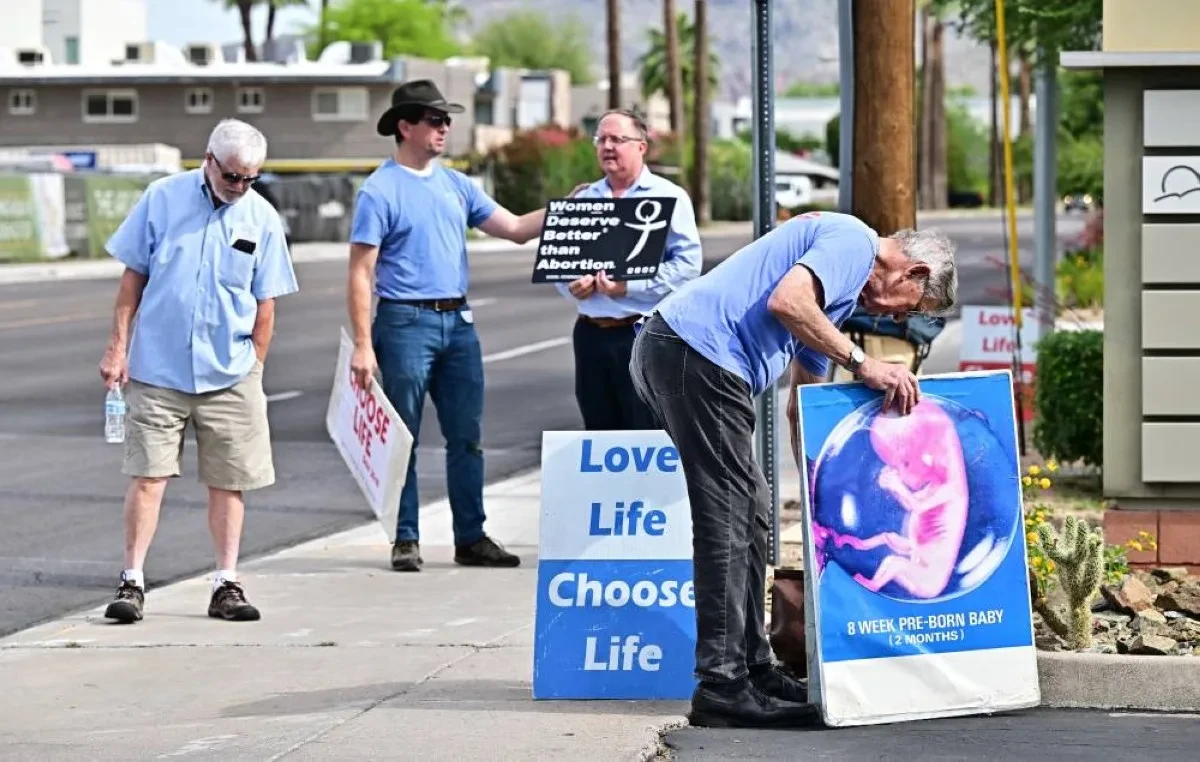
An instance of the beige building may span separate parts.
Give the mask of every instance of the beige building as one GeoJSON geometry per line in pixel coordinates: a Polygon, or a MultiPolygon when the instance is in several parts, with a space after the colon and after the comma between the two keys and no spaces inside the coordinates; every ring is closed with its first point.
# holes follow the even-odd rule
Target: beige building
{"type": "Polygon", "coordinates": [[[383,61],[379,44],[334,43],[315,61],[306,60],[300,43],[273,51],[276,61],[242,62],[235,47],[202,42],[180,50],[161,43],[127,46],[125,60],[95,65],[35,64],[0,67],[0,148],[51,145],[85,150],[90,145],[165,143],[180,148],[185,167],[200,162],[213,124],[223,117],[242,118],[263,130],[270,142],[269,171],[372,169],[393,150],[391,141],[375,133],[376,118],[389,106],[392,91],[401,81],[432,78],[447,98],[466,107],[452,124],[447,151],[452,156],[463,156],[507,141],[513,130],[545,123],[570,124],[570,85],[565,72],[488,71],[486,62],[464,59],[441,62],[408,57],[383,61]]]}
{"type": "Polygon", "coordinates": [[[1104,493],[1118,504],[1104,517],[1109,542],[1121,543],[1143,529],[1158,537],[1158,550],[1129,554],[1133,562],[1200,566],[1200,364],[1200,129],[1200,36],[1200,3],[1171,0],[1104,0],[1102,51],[1063,53],[1063,66],[1103,71],[1105,118],[1104,211],[1105,263],[1104,402],[1104,493]]]}

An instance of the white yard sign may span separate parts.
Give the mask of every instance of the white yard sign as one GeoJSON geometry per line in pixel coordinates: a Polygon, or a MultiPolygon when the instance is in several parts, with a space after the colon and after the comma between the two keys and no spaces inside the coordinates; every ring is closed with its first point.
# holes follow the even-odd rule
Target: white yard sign
{"type": "Polygon", "coordinates": [[[384,530],[390,542],[395,540],[400,495],[404,486],[413,439],[376,380],[372,377],[369,388],[358,387],[349,369],[353,343],[343,327],[334,381],[326,417],[326,424],[329,434],[384,530]]]}

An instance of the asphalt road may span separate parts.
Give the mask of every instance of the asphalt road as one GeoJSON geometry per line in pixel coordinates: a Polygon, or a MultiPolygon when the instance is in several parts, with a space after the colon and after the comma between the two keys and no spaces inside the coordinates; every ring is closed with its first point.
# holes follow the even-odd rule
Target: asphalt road
{"type": "Polygon", "coordinates": [[[1041,709],[989,717],[950,718],[888,725],[811,730],[716,730],[688,727],[667,735],[666,742],[673,758],[685,762],[740,760],[835,760],[839,762],[890,760],[930,762],[945,760],[1108,760],[1129,759],[1166,761],[1185,759],[1194,754],[1198,715],[1041,709]]]}
{"type": "MultiPolygon", "coordinates": [[[[103,443],[103,389],[96,366],[108,334],[116,280],[102,279],[0,286],[0,594],[0,636],[105,601],[113,592],[122,563],[122,502],[126,481],[120,474],[121,448],[103,443]]],[[[276,453],[277,485],[249,497],[241,557],[247,558],[367,522],[372,518],[324,430],[324,417],[345,307],[343,262],[298,264],[302,292],[280,302],[276,337],[264,372],[276,453]]],[[[529,284],[529,252],[474,253],[471,294],[487,364],[484,439],[487,480],[495,480],[538,465],[542,431],[579,428],[569,337],[574,308],[554,291],[529,284]]],[[[206,523],[205,492],[195,477],[195,449],[188,442],[183,477],[170,485],[146,569],[149,588],[211,569],[213,560],[206,523]]],[[[946,219],[937,223],[960,243],[961,293],[968,303],[1002,303],[1005,272],[987,259],[1002,255],[1001,220],[997,218],[946,219]]],[[[423,504],[445,495],[442,441],[431,404],[425,414],[418,452],[418,478],[423,504]]],[[[709,267],[749,239],[747,235],[706,236],[709,267]]],[[[1032,219],[1021,219],[1021,238],[1032,238],[1032,219]]],[[[1060,225],[1065,236],[1079,229],[1073,218],[1060,225]]]]}

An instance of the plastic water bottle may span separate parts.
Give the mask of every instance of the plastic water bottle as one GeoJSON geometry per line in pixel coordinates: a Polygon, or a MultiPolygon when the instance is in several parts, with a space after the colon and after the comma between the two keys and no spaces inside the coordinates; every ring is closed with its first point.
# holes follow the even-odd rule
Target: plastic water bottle
{"type": "Polygon", "coordinates": [[[119,384],[115,384],[108,390],[105,401],[105,438],[107,443],[123,443],[125,438],[125,424],[126,406],[119,384]]]}

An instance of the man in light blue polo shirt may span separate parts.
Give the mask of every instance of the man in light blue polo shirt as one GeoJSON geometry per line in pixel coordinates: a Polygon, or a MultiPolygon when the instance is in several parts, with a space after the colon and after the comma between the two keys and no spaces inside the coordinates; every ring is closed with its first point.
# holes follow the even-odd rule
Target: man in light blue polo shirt
{"type": "Polygon", "coordinates": [[[266,157],[267,141],[259,131],[242,121],[224,120],[211,133],[203,167],[153,181],[106,245],[110,254],[126,265],[116,299],[112,334],[99,368],[106,385],[127,384],[128,414],[123,473],[133,478],[125,498],[126,556],[121,585],[105,616],[124,622],[142,620],[144,601],[143,565],[154,533],[167,480],[180,474],[185,425],[190,421],[196,435],[200,480],[208,486],[209,525],[217,554],[209,616],[230,620],[257,620],[260,612],[248,602],[235,573],[244,516],[243,492],[270,486],[275,480],[262,371],[274,328],[274,300],[299,290],[278,213],[251,188],[266,157]]]}
{"type": "Polygon", "coordinates": [[[416,455],[426,394],[433,400],[446,444],[446,476],[455,543],[454,562],[468,566],[509,567],[519,565],[519,557],[504,550],[484,533],[482,423],[484,392],[482,354],[468,301],[467,227],[476,227],[490,235],[522,244],[539,236],[544,209],[518,217],[498,205],[464,175],[434,161],[443,154],[451,120],[464,107],[446,101],[431,80],[420,80],[403,84],[393,92],[392,105],[377,121],[378,133],[395,139],[395,154],[368,177],[358,193],[350,240],[348,307],[355,345],[350,369],[364,386],[378,367],[384,391],[414,439],[399,508],[396,537],[391,556],[392,569],[419,572],[422,562],[419,545],[416,455]],[[372,280],[379,305],[371,322],[372,280]]]}
{"type": "Polygon", "coordinates": [[[953,245],[938,232],[904,230],[884,238],[851,215],[811,213],[794,218],[739,250],[722,264],[666,299],[636,339],[630,370],[635,386],[676,443],[685,473],[693,518],[698,688],[693,697],[690,719],[693,725],[746,727],[814,724],[820,714],[808,703],[805,688],[775,670],[765,630],[764,600],[769,488],[753,455],[754,396],[774,391],[777,380],[791,367],[788,415],[794,441],[796,420],[795,385],[824,381],[830,357],[874,389],[885,391],[884,405],[906,415],[917,402],[917,381],[906,365],[884,363],[867,356],[837,328],[859,303],[872,315],[943,314],[955,307],[957,284],[953,245]]]}
{"type": "Polygon", "coordinates": [[[621,109],[608,112],[600,118],[594,140],[604,177],[576,194],[577,198],[601,198],[650,196],[677,198],[669,229],[665,252],[657,275],[651,280],[614,281],[604,272],[586,275],[569,283],[555,284],[562,295],[577,301],[578,317],[573,330],[575,369],[575,394],[586,430],[631,430],[659,428],[651,412],[635,391],[628,371],[637,321],[653,311],[658,302],[701,273],[703,257],[692,201],[682,187],[649,171],[643,160],[648,147],[648,127],[636,111],[621,109]]]}

